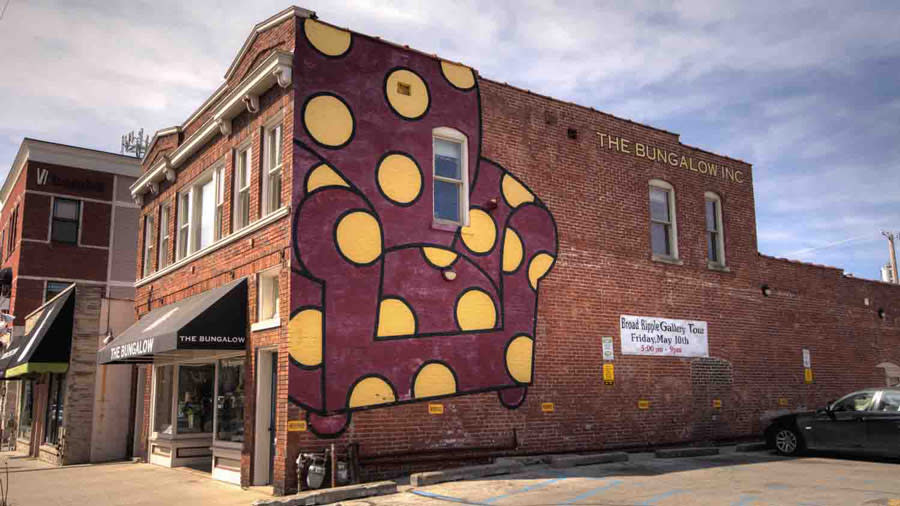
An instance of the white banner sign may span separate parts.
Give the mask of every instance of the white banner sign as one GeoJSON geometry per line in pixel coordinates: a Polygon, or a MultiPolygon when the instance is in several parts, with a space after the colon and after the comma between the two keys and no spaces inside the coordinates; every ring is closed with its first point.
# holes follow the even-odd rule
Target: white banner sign
{"type": "Polygon", "coordinates": [[[640,355],[694,357],[708,357],[708,346],[707,321],[691,321],[639,316],[622,315],[620,319],[621,345],[621,353],[627,355],[640,355]]]}

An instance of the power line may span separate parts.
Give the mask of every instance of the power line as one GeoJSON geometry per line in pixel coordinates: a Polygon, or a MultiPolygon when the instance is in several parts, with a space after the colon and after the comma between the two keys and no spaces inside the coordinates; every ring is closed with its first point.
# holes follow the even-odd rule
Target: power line
{"type": "Polygon", "coordinates": [[[0,20],[2,20],[6,10],[9,5],[11,1],[12,0],[6,0],[5,4],[2,10],[0,10],[0,20]]]}

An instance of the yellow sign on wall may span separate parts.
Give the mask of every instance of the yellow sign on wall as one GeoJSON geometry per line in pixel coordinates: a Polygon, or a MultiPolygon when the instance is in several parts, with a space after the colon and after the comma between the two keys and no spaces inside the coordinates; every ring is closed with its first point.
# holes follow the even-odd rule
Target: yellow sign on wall
{"type": "Polygon", "coordinates": [[[428,403],[428,410],[429,414],[436,415],[442,415],[444,412],[444,408],[443,404],[437,403],[428,403]]]}
{"type": "Polygon", "coordinates": [[[805,368],[804,371],[804,382],[807,384],[811,384],[813,381],[813,374],[811,368],[805,368]]]}
{"type": "Polygon", "coordinates": [[[646,410],[650,408],[650,402],[649,400],[645,400],[641,399],[643,400],[638,400],[637,405],[638,409],[642,410],[646,410]]]}
{"type": "Polygon", "coordinates": [[[789,405],[789,402],[787,398],[779,398],[778,401],[778,405],[784,407],[789,405]]]}
{"type": "Polygon", "coordinates": [[[614,384],[614,365],[611,363],[605,363],[602,368],[603,380],[605,384],[610,385],[614,384]]]}
{"type": "Polygon", "coordinates": [[[288,432],[302,432],[307,430],[307,422],[304,420],[289,420],[287,426],[288,432]]]}
{"type": "Polygon", "coordinates": [[[554,412],[555,408],[554,403],[550,402],[545,402],[541,404],[541,408],[542,412],[546,413],[550,413],[554,412]]]}
{"type": "Polygon", "coordinates": [[[712,402],[712,404],[713,408],[717,409],[721,409],[723,404],[721,399],[714,399],[712,402]]]}

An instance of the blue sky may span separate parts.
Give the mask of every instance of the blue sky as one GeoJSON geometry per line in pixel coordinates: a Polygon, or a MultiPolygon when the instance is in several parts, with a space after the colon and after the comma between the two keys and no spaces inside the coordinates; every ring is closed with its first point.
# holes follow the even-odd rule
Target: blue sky
{"type": "MultiPolygon", "coordinates": [[[[622,2],[541,1],[443,2],[412,1],[391,3],[311,0],[302,4],[327,21],[466,63],[478,69],[482,75],[678,133],[684,143],[753,163],[759,247],[763,253],[840,267],[857,277],[877,278],[888,253],[880,229],[900,230],[900,5],[895,2],[682,1],[622,2]]],[[[289,5],[281,2],[150,1],[146,2],[10,0],[0,24],[0,175],[4,178],[22,138],[26,136],[118,152],[121,134],[142,127],[150,131],[180,123],[221,83],[224,72],[253,25],[289,5]]]]}

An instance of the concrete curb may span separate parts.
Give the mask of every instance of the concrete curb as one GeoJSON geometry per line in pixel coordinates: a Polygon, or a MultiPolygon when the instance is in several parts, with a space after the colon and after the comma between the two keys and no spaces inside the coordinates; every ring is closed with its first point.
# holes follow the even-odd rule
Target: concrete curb
{"type": "Polygon", "coordinates": [[[656,458],[678,458],[704,456],[715,455],[719,454],[719,449],[714,447],[690,447],[688,448],[664,449],[656,450],[654,454],[656,458]]]}
{"type": "Polygon", "coordinates": [[[392,481],[376,482],[302,492],[298,494],[281,498],[263,499],[253,502],[253,506],[304,506],[328,504],[340,501],[397,493],[397,484],[392,481]]]}
{"type": "Polygon", "coordinates": [[[519,462],[503,462],[496,464],[456,468],[439,471],[417,473],[410,475],[410,484],[414,487],[429,485],[445,482],[479,478],[482,477],[521,472],[524,468],[523,464],[519,462]]]}
{"type": "Polygon", "coordinates": [[[739,444],[735,446],[735,452],[747,452],[764,451],[768,449],[766,442],[752,442],[748,443],[739,444]]]}
{"type": "Polygon", "coordinates": [[[548,460],[550,467],[557,468],[561,468],[588,465],[604,463],[623,462],[629,459],[628,454],[624,452],[612,452],[605,453],[582,455],[552,456],[548,460]]]}

